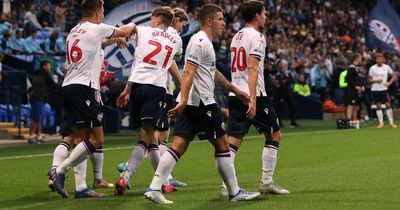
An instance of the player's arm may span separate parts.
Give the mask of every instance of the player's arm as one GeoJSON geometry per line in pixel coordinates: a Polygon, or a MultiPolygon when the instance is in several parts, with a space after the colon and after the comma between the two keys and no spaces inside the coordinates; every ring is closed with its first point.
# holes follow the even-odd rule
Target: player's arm
{"type": "Polygon", "coordinates": [[[172,118],[178,117],[177,116],[181,113],[182,113],[187,104],[190,90],[193,82],[193,79],[198,67],[197,65],[192,63],[193,62],[186,62],[185,67],[182,78],[181,89],[181,99],[179,103],[172,109],[168,112],[168,116],[172,118]]]}
{"type": "Polygon", "coordinates": [[[110,37],[130,37],[137,33],[137,28],[135,24],[134,23],[130,23],[125,25],[124,25],[118,28],[116,28],[112,36],[110,37]]]}
{"type": "Polygon", "coordinates": [[[126,48],[127,46],[127,42],[125,38],[123,37],[115,37],[113,38],[108,39],[106,38],[102,39],[102,47],[106,47],[111,45],[115,43],[117,43],[120,48],[123,49],[121,48],[126,48]]]}
{"type": "Polygon", "coordinates": [[[125,107],[127,104],[130,98],[130,95],[132,87],[132,82],[128,81],[127,82],[124,90],[117,99],[116,103],[117,107],[122,108],[120,107],[125,107]]]}
{"type": "Polygon", "coordinates": [[[258,76],[258,68],[260,60],[257,57],[253,56],[249,56],[248,75],[248,83],[250,96],[249,101],[248,109],[246,113],[246,117],[250,119],[254,118],[254,117],[256,113],[256,92],[258,76]]]}
{"type": "Polygon", "coordinates": [[[390,78],[389,82],[385,83],[385,86],[388,87],[394,83],[396,81],[397,77],[396,73],[394,72],[392,72],[391,76],[391,80],[390,78]]]}
{"type": "Polygon", "coordinates": [[[182,81],[182,77],[180,73],[177,65],[175,61],[173,61],[171,66],[168,71],[169,71],[169,72],[174,79],[175,79],[180,85],[182,81]]]}
{"type": "Polygon", "coordinates": [[[231,83],[217,70],[215,73],[215,77],[214,79],[215,83],[222,87],[223,87],[232,92],[246,104],[248,104],[249,97],[248,94],[243,91],[242,91],[235,86],[231,83]]]}

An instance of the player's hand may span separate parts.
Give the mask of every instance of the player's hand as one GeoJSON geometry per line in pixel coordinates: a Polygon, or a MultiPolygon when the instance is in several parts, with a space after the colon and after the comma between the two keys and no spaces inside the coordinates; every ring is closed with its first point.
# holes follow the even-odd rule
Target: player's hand
{"type": "Polygon", "coordinates": [[[184,110],[186,106],[186,103],[180,102],[179,102],[174,108],[169,111],[168,112],[168,116],[171,118],[175,118],[179,116],[184,110]]]}
{"type": "Polygon", "coordinates": [[[117,40],[117,45],[120,46],[118,47],[122,49],[127,47],[127,39],[123,37],[119,37],[117,40]]]}
{"type": "Polygon", "coordinates": [[[129,101],[130,97],[128,96],[130,95],[127,91],[123,91],[117,99],[116,103],[117,107],[121,108],[126,106],[129,101]]]}
{"type": "Polygon", "coordinates": [[[375,80],[375,83],[382,83],[383,80],[381,79],[377,79],[379,80],[375,80]]]}
{"type": "Polygon", "coordinates": [[[255,97],[251,97],[249,101],[247,113],[246,111],[246,118],[250,120],[254,118],[256,114],[256,99],[255,97]]]}
{"type": "Polygon", "coordinates": [[[355,88],[358,92],[362,92],[362,86],[355,86],[355,88]]]}
{"type": "Polygon", "coordinates": [[[130,31],[129,37],[131,37],[137,34],[137,28],[135,24],[134,23],[130,23],[132,26],[131,33],[130,31]]]}
{"type": "Polygon", "coordinates": [[[235,95],[246,105],[248,105],[250,100],[250,96],[245,92],[240,90],[236,90],[238,91],[235,91],[235,95]]]}

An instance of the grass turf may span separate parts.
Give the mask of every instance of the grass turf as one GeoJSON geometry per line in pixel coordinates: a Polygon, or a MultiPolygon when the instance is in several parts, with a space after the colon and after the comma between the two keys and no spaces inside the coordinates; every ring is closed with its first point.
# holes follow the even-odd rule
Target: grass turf
{"type": "MultiPolygon", "coordinates": [[[[73,173],[69,171],[66,185],[71,197],[67,200],[48,190],[46,173],[51,164],[54,145],[27,146],[15,148],[0,148],[0,209],[139,209],[400,209],[400,163],[400,146],[399,139],[400,129],[374,129],[375,124],[365,125],[361,130],[335,130],[333,121],[300,121],[302,127],[297,129],[284,129],[284,138],[280,147],[277,169],[274,178],[281,186],[290,190],[292,194],[285,196],[262,195],[257,201],[232,203],[219,196],[220,179],[215,168],[212,146],[206,142],[194,141],[186,153],[176,166],[173,174],[181,180],[189,183],[188,187],[179,189],[179,192],[166,195],[167,199],[173,200],[175,204],[168,206],[160,206],[143,199],[143,194],[151,180],[153,172],[150,162],[146,159],[132,180],[134,189],[122,197],[112,196],[113,189],[99,191],[107,193],[109,197],[102,199],[73,199],[74,183],[73,173]],[[26,155],[35,155],[27,158],[26,155]]],[[[264,142],[263,138],[252,131],[240,149],[235,162],[240,186],[251,191],[257,190],[261,172],[261,154],[264,142]]],[[[120,162],[126,161],[134,144],[132,139],[137,140],[135,132],[122,132],[116,135],[107,136],[103,176],[107,180],[114,183],[119,176],[115,166],[120,162]]],[[[88,164],[88,185],[92,183],[91,164],[88,164]]]]}

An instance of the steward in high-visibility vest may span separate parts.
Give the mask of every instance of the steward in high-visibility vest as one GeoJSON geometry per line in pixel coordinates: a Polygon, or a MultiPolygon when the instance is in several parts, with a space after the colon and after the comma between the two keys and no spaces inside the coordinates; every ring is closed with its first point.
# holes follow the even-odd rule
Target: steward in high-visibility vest
{"type": "Polygon", "coordinates": [[[347,85],[346,77],[348,72],[346,68],[345,70],[344,70],[340,73],[339,80],[339,87],[343,89],[346,88],[347,88],[348,84],[347,85]]]}

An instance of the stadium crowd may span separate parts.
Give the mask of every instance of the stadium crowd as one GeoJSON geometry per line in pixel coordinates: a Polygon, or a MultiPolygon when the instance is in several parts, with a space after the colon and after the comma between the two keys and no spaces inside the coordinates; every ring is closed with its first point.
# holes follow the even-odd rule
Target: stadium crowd
{"type": "MultiPolygon", "coordinates": [[[[281,105],[287,103],[288,111],[292,126],[298,126],[295,120],[296,106],[292,96],[294,91],[306,97],[316,98],[323,102],[331,98],[338,106],[343,103],[339,82],[339,74],[351,64],[351,55],[356,52],[362,53],[363,59],[361,69],[367,75],[369,67],[375,62],[374,51],[369,50],[365,44],[364,29],[368,14],[377,1],[352,1],[330,0],[325,1],[315,0],[311,1],[267,0],[265,3],[268,13],[267,25],[263,32],[267,41],[267,52],[265,66],[271,82],[269,92],[276,105],[281,105]],[[300,87],[305,88],[305,94],[299,90],[300,87]]],[[[61,56],[65,54],[65,36],[80,18],[80,4],[75,0],[16,0],[3,2],[1,10],[0,33],[0,52],[26,60],[32,60],[34,56],[61,56]]],[[[226,30],[223,35],[213,41],[218,61],[217,65],[219,70],[228,78],[230,77],[230,45],[232,37],[243,25],[238,9],[243,1],[239,0],[165,0],[152,0],[153,2],[185,9],[189,16],[189,24],[199,24],[197,20],[199,7],[205,3],[215,3],[223,8],[226,25],[226,30]]],[[[397,55],[389,52],[385,55],[387,64],[399,75],[400,60],[397,55]]],[[[396,107],[400,98],[400,86],[397,80],[389,89],[396,107]]],[[[105,1],[105,11],[109,11],[115,6],[127,0],[105,1]]],[[[372,103],[368,84],[363,99],[364,104],[369,107],[372,103]]],[[[390,1],[396,10],[400,12],[400,3],[396,1],[390,1]]],[[[221,90],[219,94],[223,99],[225,93],[221,90]]]]}

